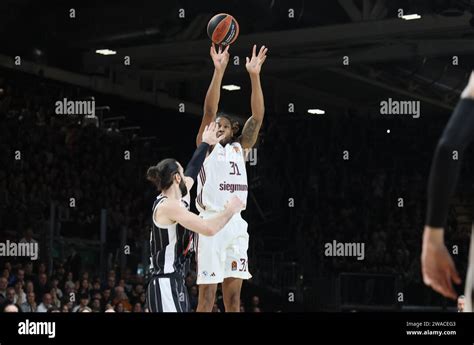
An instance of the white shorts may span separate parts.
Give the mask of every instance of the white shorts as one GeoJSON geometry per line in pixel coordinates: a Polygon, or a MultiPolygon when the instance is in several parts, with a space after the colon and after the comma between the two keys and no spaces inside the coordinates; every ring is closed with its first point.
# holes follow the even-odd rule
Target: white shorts
{"type": "MultiPolygon", "coordinates": [[[[247,252],[249,244],[249,235],[247,231],[248,224],[238,213],[234,215],[228,223],[216,235],[210,236],[198,235],[197,240],[197,284],[217,284],[230,277],[244,279],[249,279],[252,277],[248,268],[248,259],[247,252]]],[[[204,219],[216,216],[214,212],[204,212],[199,215],[204,219]]]]}

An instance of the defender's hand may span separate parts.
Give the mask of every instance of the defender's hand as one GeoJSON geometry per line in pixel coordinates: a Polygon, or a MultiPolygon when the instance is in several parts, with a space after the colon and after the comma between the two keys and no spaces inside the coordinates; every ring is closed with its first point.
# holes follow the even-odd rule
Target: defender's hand
{"type": "Polygon", "coordinates": [[[219,142],[224,139],[225,135],[224,134],[218,137],[217,135],[218,127],[217,123],[213,122],[212,122],[207,126],[205,128],[202,137],[202,142],[204,142],[212,146],[216,145],[219,142]]]}

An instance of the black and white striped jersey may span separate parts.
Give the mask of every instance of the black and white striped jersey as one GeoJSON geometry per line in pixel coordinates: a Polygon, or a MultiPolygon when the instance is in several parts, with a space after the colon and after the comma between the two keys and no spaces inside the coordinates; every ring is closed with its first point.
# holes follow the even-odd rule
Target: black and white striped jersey
{"type": "MultiPolygon", "coordinates": [[[[156,209],[167,197],[160,194],[156,199],[153,205],[152,219],[153,221],[150,236],[150,259],[151,263],[150,270],[153,275],[162,275],[176,272],[185,273],[190,251],[192,251],[193,241],[193,232],[186,229],[178,223],[167,225],[162,225],[155,223],[153,216],[156,209]]],[[[189,192],[187,196],[181,199],[181,205],[189,210],[190,201],[189,192]]]]}

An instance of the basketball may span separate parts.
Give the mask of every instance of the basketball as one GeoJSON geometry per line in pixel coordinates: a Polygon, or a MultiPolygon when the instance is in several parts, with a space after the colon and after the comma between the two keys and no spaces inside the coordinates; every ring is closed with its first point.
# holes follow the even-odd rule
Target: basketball
{"type": "Polygon", "coordinates": [[[239,27],[238,23],[234,17],[228,14],[220,13],[211,18],[208,24],[207,29],[207,33],[212,42],[218,45],[226,46],[232,44],[237,38],[239,34],[239,27]]]}

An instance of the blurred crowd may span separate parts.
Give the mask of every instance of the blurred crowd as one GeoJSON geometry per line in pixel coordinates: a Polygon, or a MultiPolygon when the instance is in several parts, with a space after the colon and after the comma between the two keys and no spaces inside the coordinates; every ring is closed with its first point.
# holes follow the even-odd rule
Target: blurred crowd
{"type": "MultiPolygon", "coordinates": [[[[0,311],[37,312],[148,312],[146,301],[146,282],[142,276],[132,274],[130,269],[126,269],[122,274],[114,270],[108,271],[104,280],[97,276],[92,276],[86,271],[78,271],[81,266],[77,264],[77,253],[73,250],[67,260],[55,263],[51,274],[48,274],[47,266],[42,262],[35,262],[28,260],[18,260],[14,263],[7,261],[2,267],[0,278],[0,311]]],[[[198,291],[195,272],[191,271],[186,278],[186,282],[192,311],[196,310],[198,299],[198,291]]],[[[261,312],[260,300],[258,296],[252,296],[249,300],[241,302],[241,311],[256,312],[261,312]]],[[[221,290],[219,288],[213,312],[223,312],[224,308],[221,290]]]]}

